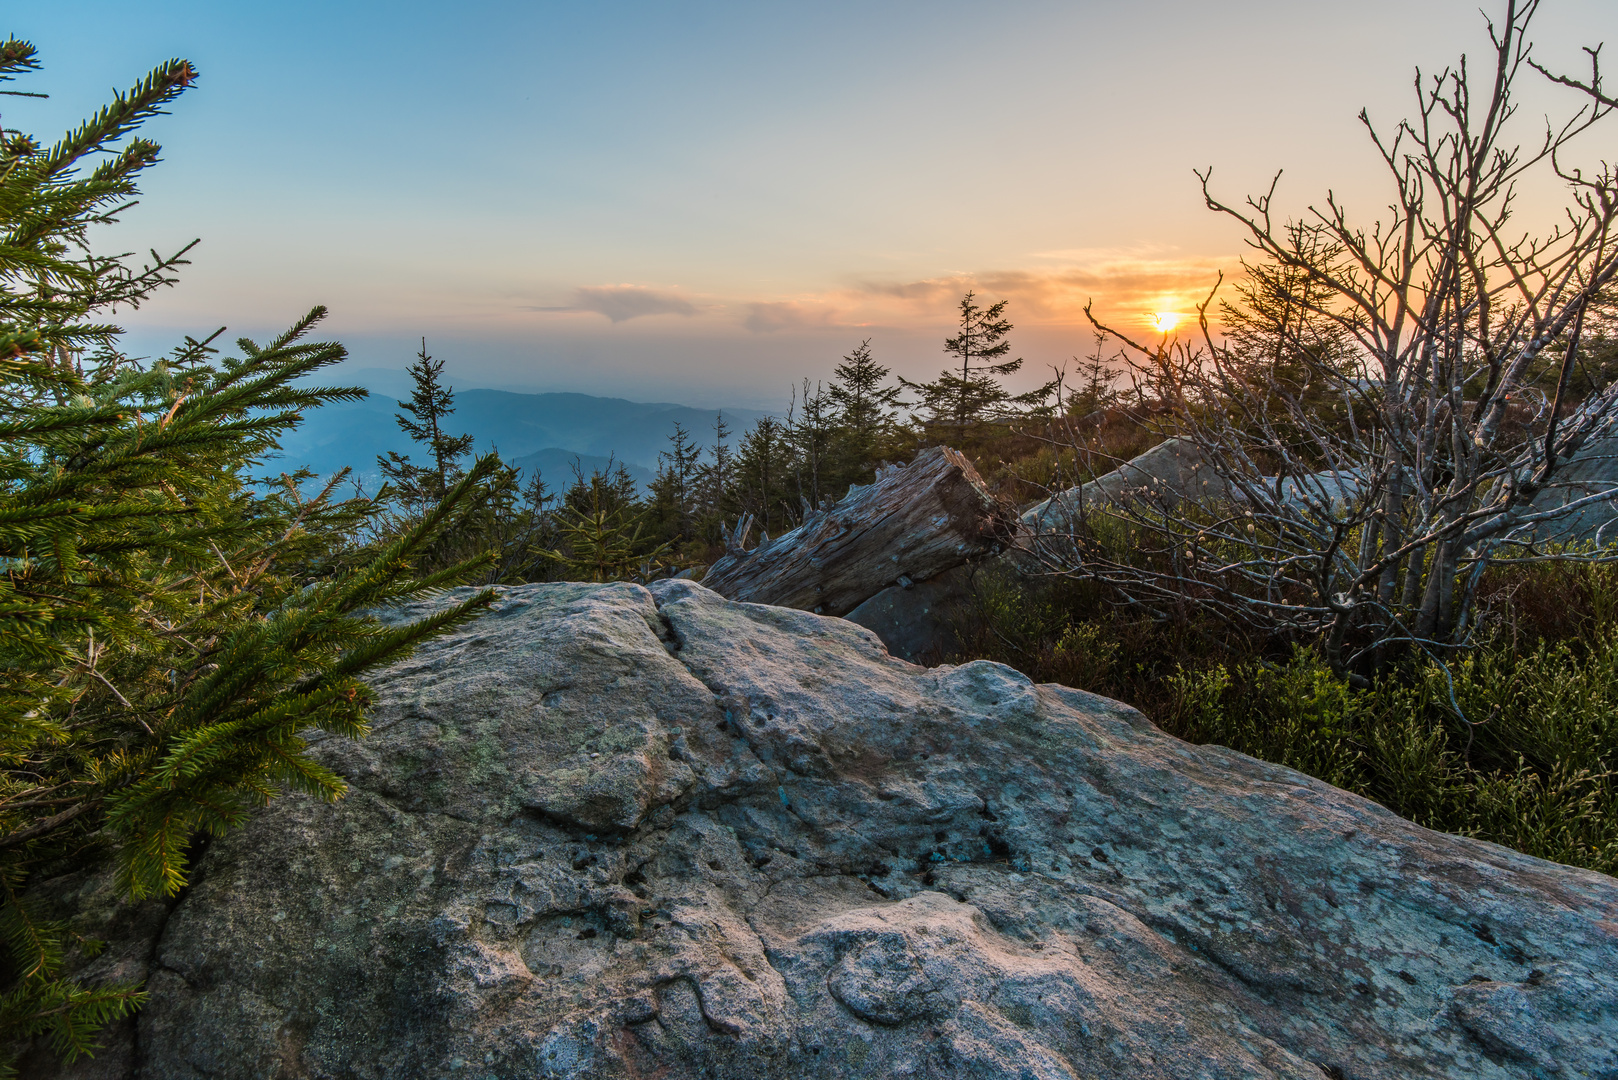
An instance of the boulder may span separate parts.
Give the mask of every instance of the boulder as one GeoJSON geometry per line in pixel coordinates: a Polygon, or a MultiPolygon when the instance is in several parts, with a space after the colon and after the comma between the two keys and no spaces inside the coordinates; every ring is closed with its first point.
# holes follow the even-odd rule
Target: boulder
{"type": "MultiPolygon", "coordinates": [[[[313,751],[352,785],[337,805],[288,794],[206,849],[184,896],[125,919],[102,962],[148,978],[150,1001],[117,1043],[65,1075],[174,1080],[257,1078],[896,1078],[1394,1078],[1618,1077],[1618,881],[1417,826],[1374,804],[1282,767],[1168,737],[1130,707],[984,662],[924,669],[890,657],[870,631],[846,620],[726,600],[690,581],[651,585],[545,584],[506,589],[490,615],[430,643],[375,679],[374,733],[362,743],[327,737],[313,751]]],[[[53,1074],[36,1056],[26,1074],[53,1074]]]]}
{"type": "Polygon", "coordinates": [[[969,599],[975,566],[964,565],[908,586],[890,586],[865,601],[843,617],[876,633],[892,656],[915,663],[935,663],[961,648],[954,626],[963,606],[969,599]]]}
{"type": "MultiPolygon", "coordinates": [[[[1546,512],[1594,495],[1604,495],[1618,489],[1618,437],[1607,437],[1592,441],[1555,472],[1549,485],[1537,495],[1532,505],[1532,512],[1546,512]]],[[[1610,544],[1618,541],[1618,500],[1598,500],[1543,523],[1533,531],[1540,542],[1610,544]]]]}
{"type": "MultiPolygon", "coordinates": [[[[1186,501],[1217,502],[1232,498],[1232,489],[1209,465],[1206,458],[1192,441],[1175,436],[1087,484],[1066,489],[1028,509],[1020,516],[1024,531],[1020,544],[1026,548],[1032,535],[1046,534],[1043,543],[1060,545],[1062,536],[1070,533],[1081,507],[1090,508],[1136,501],[1152,506],[1186,501]]],[[[1559,468],[1548,486],[1536,495],[1526,513],[1545,513],[1590,496],[1614,494],[1612,499],[1595,501],[1524,530],[1540,542],[1609,544],[1618,541],[1618,436],[1595,439],[1559,468]]],[[[1277,491],[1280,499],[1298,508],[1328,514],[1343,514],[1345,506],[1360,498],[1367,485],[1365,472],[1356,466],[1281,479],[1277,491]]]]}
{"type": "Polygon", "coordinates": [[[1134,502],[1177,504],[1186,500],[1199,502],[1225,498],[1228,488],[1208,464],[1205,456],[1192,440],[1174,436],[1089,482],[1060,492],[1028,509],[1020,516],[1024,528],[1037,532],[1062,534],[1072,531],[1072,521],[1084,507],[1134,502]]]}

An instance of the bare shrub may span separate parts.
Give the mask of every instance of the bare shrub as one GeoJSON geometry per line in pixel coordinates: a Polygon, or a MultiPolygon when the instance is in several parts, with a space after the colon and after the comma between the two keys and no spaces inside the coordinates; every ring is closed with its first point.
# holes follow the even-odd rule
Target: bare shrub
{"type": "Polygon", "coordinates": [[[1480,73],[1465,60],[1432,76],[1416,72],[1417,113],[1387,133],[1360,114],[1393,189],[1386,217],[1362,226],[1332,194],[1294,221],[1276,217],[1275,188],[1232,206],[1213,193],[1210,173],[1198,173],[1207,206],[1243,225],[1250,248],[1238,304],[1224,308],[1228,334],[1216,337],[1209,325],[1214,293],[1199,308],[1200,335],[1151,345],[1097,322],[1143,375],[1146,395],[1167,406],[1141,421],[1187,442],[1209,482],[1186,491],[1142,490],[1120,499],[1060,498],[1032,547],[1050,572],[1091,577],[1164,614],[1188,605],[1264,632],[1319,641],[1332,669],[1357,681],[1414,648],[1439,659],[1468,641],[1477,619],[1476,592],[1487,566],[1501,561],[1608,557],[1603,551],[1546,545],[1558,522],[1618,495],[1618,482],[1572,486],[1567,464],[1602,452],[1618,418],[1618,388],[1578,380],[1586,329],[1604,314],[1618,268],[1618,180],[1610,163],[1583,169],[1569,162],[1575,141],[1606,120],[1616,103],[1602,95],[1598,68],[1587,82],[1562,79],[1580,99],[1530,143],[1517,142],[1519,80],[1536,77],[1527,30],[1538,5],[1511,2],[1501,24],[1488,23],[1490,65],[1480,73]],[[1535,233],[1519,223],[1518,191],[1542,179],[1561,183],[1568,195],[1561,220],[1535,233]]]}

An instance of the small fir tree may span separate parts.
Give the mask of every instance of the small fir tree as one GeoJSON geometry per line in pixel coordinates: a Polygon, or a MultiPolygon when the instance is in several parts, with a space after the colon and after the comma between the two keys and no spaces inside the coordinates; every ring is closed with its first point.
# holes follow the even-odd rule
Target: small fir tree
{"type": "Polygon", "coordinates": [[[653,509],[660,535],[674,543],[684,543],[694,536],[694,507],[697,483],[700,476],[702,450],[677,420],[669,437],[670,450],[659,452],[658,469],[651,486],[653,509]]]}
{"type": "Polygon", "coordinates": [[[787,429],[797,455],[796,482],[801,505],[819,511],[833,482],[832,456],[837,433],[835,408],[831,397],[818,382],[811,391],[809,380],[805,378],[802,384],[802,397],[798,398],[796,388],[788,412],[787,429]]]}
{"type": "Polygon", "coordinates": [[[424,446],[432,461],[431,466],[415,466],[408,456],[391,451],[377,459],[380,471],[407,506],[420,507],[442,498],[452,484],[464,474],[459,461],[470,453],[476,438],[472,434],[452,435],[444,429],[444,422],[454,411],[453,388],[443,385],[440,378],[445,363],[427,354],[424,336],[416,360],[407,370],[414,382],[411,399],[400,403],[401,413],[395,414],[396,424],[411,440],[424,446]]]}
{"type": "Polygon", "coordinates": [[[968,291],[959,303],[958,334],[946,339],[944,352],[959,359],[959,371],[945,369],[935,381],[917,384],[901,377],[900,384],[920,395],[919,406],[926,411],[925,421],[932,426],[951,428],[963,447],[979,425],[1045,402],[1057,385],[1055,381],[1021,395],[1013,395],[1000,384],[1003,377],[1021,370],[1023,359],[1002,360],[1012,348],[1007,337],[1013,326],[1004,314],[1009,301],[1001,300],[985,308],[978,305],[974,292],[968,291]]]}
{"type": "Polygon", "coordinates": [[[795,458],[785,425],[774,417],[766,416],[759,419],[743,438],[737,455],[736,472],[740,495],[738,501],[743,512],[753,514],[760,528],[760,539],[790,529],[792,517],[792,496],[791,483],[795,458]]]}
{"type": "Polygon", "coordinates": [[[846,488],[849,484],[868,482],[873,478],[875,461],[884,440],[892,431],[895,412],[902,388],[882,386],[890,370],[876,362],[871,353],[870,339],[866,339],[837,365],[827,395],[834,412],[838,435],[834,455],[840,488],[846,488]]]}
{"type": "Polygon", "coordinates": [[[1123,372],[1108,365],[1104,355],[1105,335],[1095,334],[1095,349],[1081,361],[1077,360],[1079,383],[1066,397],[1063,403],[1063,411],[1069,418],[1080,419],[1089,418],[1116,405],[1122,396],[1114,384],[1123,372]]]}
{"type": "Polygon", "coordinates": [[[714,424],[714,442],[710,448],[710,461],[700,469],[701,498],[703,505],[702,535],[711,540],[717,536],[725,521],[734,511],[735,455],[728,442],[733,432],[722,413],[717,413],[714,424]]]}
{"type": "Polygon", "coordinates": [[[545,554],[558,565],[566,579],[599,582],[622,580],[643,580],[652,576],[660,567],[670,544],[657,542],[646,533],[646,514],[638,499],[638,485],[622,464],[612,462],[585,478],[576,458],[574,462],[574,482],[565,495],[556,525],[560,549],[545,554]]]}

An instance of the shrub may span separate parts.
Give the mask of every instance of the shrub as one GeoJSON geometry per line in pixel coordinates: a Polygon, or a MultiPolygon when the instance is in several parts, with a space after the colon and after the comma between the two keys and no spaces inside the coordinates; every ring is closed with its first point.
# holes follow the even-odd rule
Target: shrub
{"type": "MultiPolygon", "coordinates": [[[[303,411],[363,390],[302,387],[304,378],[344,358],[342,346],[303,340],[324,312],[318,308],[271,343],[238,342],[242,356],[217,362],[208,342],[189,341],[166,360],[143,366],[117,352],[118,328],[90,320],[112,303],[136,304],[170,280],[178,255],[138,272],[86,250],[89,227],[112,220],[159,149],[139,138],[112,145],[192,84],[197,73],[184,61],[171,61],[48,151],[23,135],[6,138],[0,172],[0,935],[3,939],[0,1048],[40,1037],[67,1059],[91,1051],[98,1028],[140,1004],[135,985],[83,985],[67,976],[71,949],[95,950],[36,913],[27,891],[41,872],[111,863],[127,896],[174,895],[187,881],[188,852],[198,835],[219,834],[287,787],[332,800],[344,794],[342,780],[305,755],[301,732],[313,727],[354,738],[365,732],[365,673],[484,608],[493,597],[484,592],[416,623],[383,627],[366,610],[458,579],[488,561],[478,558],[424,577],[409,571],[415,556],[477,501],[495,463],[481,461],[412,527],[352,566],[330,555],[373,509],[365,502],[301,497],[298,475],[265,485],[253,475],[303,411]],[[111,157],[86,170],[83,159],[105,151],[111,157]]],[[[31,45],[0,42],[0,78],[36,67],[31,45]]]]}
{"type": "Polygon", "coordinates": [[[1424,826],[1493,841],[1539,857],[1610,873],[1618,870],[1618,630],[1605,616],[1618,602],[1618,573],[1604,565],[1549,564],[1541,569],[1514,568],[1485,583],[1485,594],[1513,597],[1523,612],[1562,610],[1556,618],[1508,620],[1500,608],[1475,646],[1443,667],[1428,660],[1396,669],[1361,690],[1352,687],[1306,646],[1226,634],[1218,624],[1195,617],[1160,621],[1115,607],[1099,588],[1059,580],[1027,584],[1005,575],[979,574],[971,603],[956,624],[966,656],[1003,661],[1042,681],[1057,681],[1136,704],[1167,732],[1195,743],[1215,743],[1301,771],[1374,800],[1424,826]]]}

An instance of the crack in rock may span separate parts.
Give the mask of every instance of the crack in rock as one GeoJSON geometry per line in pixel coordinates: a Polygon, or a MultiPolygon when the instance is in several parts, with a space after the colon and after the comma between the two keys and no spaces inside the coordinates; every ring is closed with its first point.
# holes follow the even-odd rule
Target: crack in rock
{"type": "MultiPolygon", "coordinates": [[[[287,1077],[868,1078],[939,1076],[1071,1078],[1395,1078],[1618,1077],[1618,882],[1413,825],[1372,804],[1280,767],[1166,737],[1130,707],[984,663],[926,669],[890,657],[864,627],[799,611],[729,602],[687,580],[652,585],[558,583],[508,588],[487,617],[432,642],[377,678],[372,737],[359,743],[324,738],[312,752],[351,781],[350,797],[333,806],[294,794],[275,801],[205,852],[196,886],[160,918],[112,912],[110,879],[67,875],[39,888],[60,909],[116,929],[105,963],[131,957],[153,992],[123,1045],[64,1069],[32,1052],[24,1075],[169,1080],[287,1077]]],[[[409,619],[460,595],[454,592],[386,615],[409,619]]]]}

